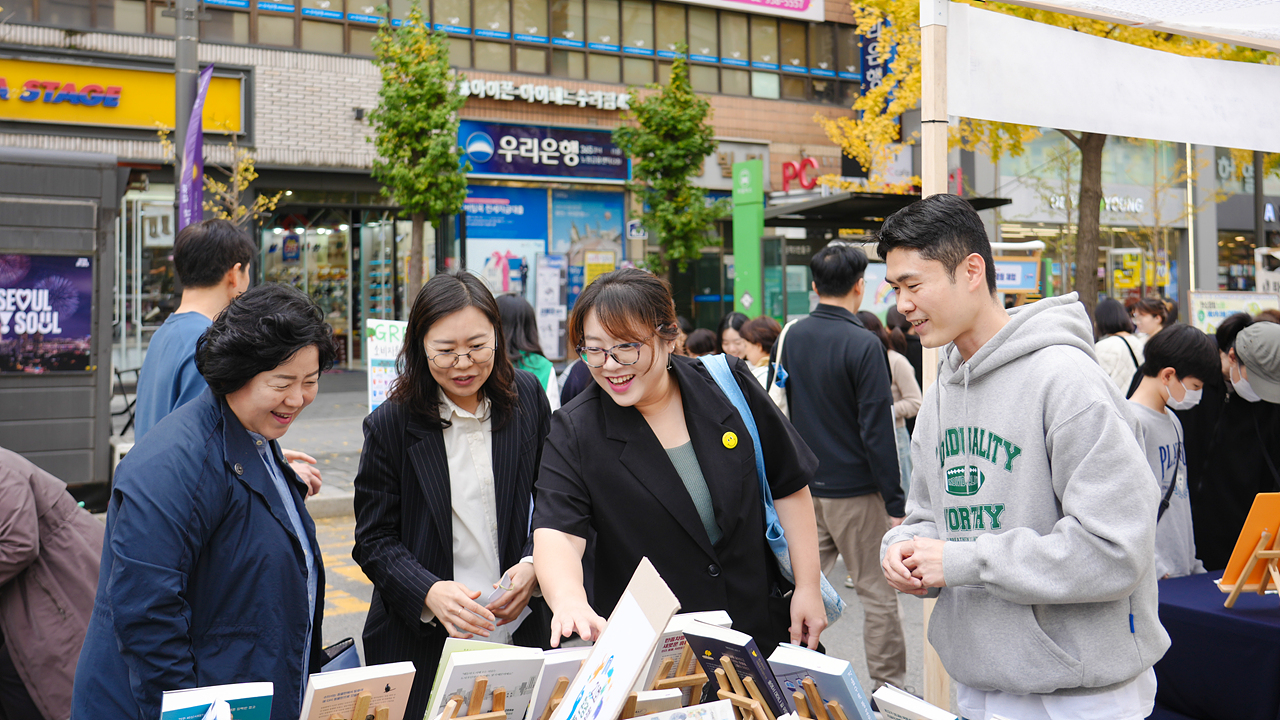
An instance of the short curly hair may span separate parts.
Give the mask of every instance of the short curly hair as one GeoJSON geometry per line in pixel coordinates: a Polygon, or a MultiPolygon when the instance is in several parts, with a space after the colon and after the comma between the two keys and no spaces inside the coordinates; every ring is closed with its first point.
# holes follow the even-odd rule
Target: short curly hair
{"type": "Polygon", "coordinates": [[[337,348],[331,327],[325,322],[323,312],[306,294],[292,287],[270,283],[251,288],[235,299],[214,321],[197,342],[196,360],[197,368],[215,395],[222,397],[239,390],[260,373],[269,371],[286,362],[304,347],[316,346],[319,356],[319,367],[322,372],[331,368],[337,358],[337,348]]]}

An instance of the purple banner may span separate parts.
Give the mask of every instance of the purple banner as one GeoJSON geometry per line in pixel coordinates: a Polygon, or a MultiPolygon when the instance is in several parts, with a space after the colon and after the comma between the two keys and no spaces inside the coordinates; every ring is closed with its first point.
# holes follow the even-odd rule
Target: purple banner
{"type": "Polygon", "coordinates": [[[178,211],[177,229],[180,230],[189,224],[201,222],[203,218],[203,127],[202,122],[203,106],[213,71],[213,65],[209,64],[199,74],[197,91],[188,125],[181,158],[181,175],[178,187],[178,211]]]}

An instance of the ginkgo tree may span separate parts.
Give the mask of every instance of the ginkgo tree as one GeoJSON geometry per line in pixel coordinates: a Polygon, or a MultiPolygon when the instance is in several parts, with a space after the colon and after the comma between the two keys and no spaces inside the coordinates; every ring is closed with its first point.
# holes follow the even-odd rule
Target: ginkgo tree
{"type": "MultiPolygon", "coordinates": [[[[889,66],[879,85],[869,90],[853,104],[853,116],[830,119],[819,115],[814,117],[834,142],[869,170],[868,189],[877,190],[885,186],[882,173],[900,142],[913,140],[900,137],[900,115],[918,106],[921,93],[920,0],[861,0],[853,6],[859,34],[880,33],[879,58],[889,66]]],[[[1112,40],[1186,56],[1276,64],[1276,55],[1249,48],[1229,46],[1184,36],[1008,4],[959,0],[985,9],[1112,40]]],[[[1097,263],[1100,229],[1100,208],[1103,200],[1102,155],[1108,136],[1061,127],[1057,130],[1080,151],[1080,174],[1075,272],[1073,287],[1092,315],[1098,293],[1097,263]]],[[[1014,124],[961,118],[951,132],[951,145],[987,153],[993,161],[1005,156],[1021,156],[1025,144],[1040,134],[1039,129],[1014,124]]],[[[838,184],[837,179],[825,178],[824,184],[838,184]]],[[[1280,167],[1280,158],[1274,159],[1274,167],[1280,167]]]]}

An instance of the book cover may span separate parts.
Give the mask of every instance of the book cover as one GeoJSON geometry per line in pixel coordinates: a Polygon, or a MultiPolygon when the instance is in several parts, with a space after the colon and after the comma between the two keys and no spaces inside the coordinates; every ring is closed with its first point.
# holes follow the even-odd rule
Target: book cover
{"type": "Polygon", "coordinates": [[[534,691],[534,698],[527,716],[528,720],[540,720],[552,696],[557,680],[562,676],[572,683],[576,677],[584,660],[589,656],[591,649],[590,645],[578,647],[564,647],[543,651],[544,665],[534,691]]]}
{"type": "Polygon", "coordinates": [[[768,662],[784,692],[791,710],[796,710],[793,692],[804,692],[802,684],[806,678],[812,678],[824,706],[827,702],[838,701],[849,720],[876,720],[867,697],[850,662],[789,643],[781,643],[769,658],[768,662]]]}
{"type": "Polygon", "coordinates": [[[656,678],[660,664],[666,658],[670,658],[674,663],[666,677],[674,677],[681,668],[675,667],[686,643],[683,631],[695,621],[700,621],[726,628],[731,627],[732,619],[724,610],[710,611],[676,614],[670,621],[661,636],[657,647],[647,670],[632,690],[637,692],[649,689],[656,678]]]}
{"type": "Polygon", "coordinates": [[[389,720],[403,720],[415,670],[413,663],[406,661],[312,674],[309,679],[299,720],[328,720],[335,714],[341,717],[350,717],[355,709],[360,694],[365,691],[372,695],[369,709],[370,715],[379,707],[389,707],[389,720]]]}
{"type": "Polygon", "coordinates": [[[607,720],[617,717],[638,677],[642,674],[662,631],[679,608],[679,602],[648,559],[642,558],[608,622],[560,704],[551,716],[551,720],[607,720]]]}
{"type": "Polygon", "coordinates": [[[753,638],[742,632],[701,622],[695,620],[685,632],[686,638],[708,677],[708,681],[714,690],[720,690],[714,671],[720,667],[721,656],[728,656],[740,678],[752,677],[775,717],[788,713],[790,706],[768,663],[761,654],[753,638]]]}
{"type": "Polygon", "coordinates": [[[945,710],[890,685],[884,685],[872,694],[881,713],[886,720],[960,720],[957,716],[945,710]]]}
{"type": "Polygon", "coordinates": [[[440,715],[451,697],[461,696],[469,706],[477,677],[486,677],[485,697],[478,712],[489,712],[493,710],[493,693],[499,687],[505,691],[504,711],[508,720],[523,720],[533,698],[533,694],[544,664],[543,652],[539,649],[513,646],[505,646],[499,649],[478,650],[466,652],[454,652],[446,665],[437,696],[432,700],[435,704],[427,706],[426,718],[434,718],[440,715]]]}
{"type": "Polygon", "coordinates": [[[232,720],[269,720],[273,696],[273,682],[254,682],[202,687],[164,692],[162,696],[161,720],[201,720],[215,701],[221,700],[227,702],[230,707],[232,720]]]}
{"type": "Polygon", "coordinates": [[[727,700],[719,700],[714,702],[690,706],[663,712],[641,716],[637,716],[634,720],[737,720],[732,703],[727,700]]]}
{"type": "Polygon", "coordinates": [[[445,669],[451,656],[456,652],[467,652],[479,650],[502,649],[510,647],[506,644],[477,639],[450,638],[446,638],[441,657],[437,665],[432,687],[428,696],[429,700],[427,707],[435,707],[445,669]]]}
{"type": "Polygon", "coordinates": [[[635,711],[635,716],[655,714],[678,709],[683,707],[683,694],[680,688],[640,691],[636,693],[637,699],[635,711]]]}

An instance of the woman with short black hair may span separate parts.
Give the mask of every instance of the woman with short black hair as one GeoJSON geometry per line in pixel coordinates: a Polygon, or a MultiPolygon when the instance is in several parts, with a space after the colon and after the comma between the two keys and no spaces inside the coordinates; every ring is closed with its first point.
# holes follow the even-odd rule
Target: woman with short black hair
{"type": "Polygon", "coordinates": [[[1095,344],[1095,352],[1099,364],[1122,393],[1126,392],[1143,362],[1144,341],[1133,333],[1133,323],[1123,304],[1113,298],[1105,298],[1099,302],[1095,311],[1095,321],[1099,338],[1095,344]]]}
{"type": "Polygon", "coordinates": [[[719,324],[716,332],[717,348],[717,353],[730,355],[736,357],[745,359],[746,353],[746,346],[739,332],[741,328],[750,318],[741,312],[731,311],[724,316],[719,324]]]}
{"type": "Polygon", "coordinates": [[[535,376],[512,365],[497,302],[479,277],[464,273],[435,275],[424,284],[413,304],[397,366],[400,372],[386,400],[364,422],[365,442],[355,483],[355,544],[352,555],[375,586],[363,636],[366,662],[373,664],[411,660],[417,669],[404,717],[435,716],[440,708],[427,708],[432,683],[446,638],[479,636],[490,641],[545,647],[549,624],[541,600],[529,601],[536,586],[529,529],[533,487],[551,414],[547,398],[535,376]],[[501,587],[506,593],[487,602],[481,597],[501,587]],[[534,614],[520,623],[518,617],[528,605],[534,614]]]}
{"type": "Polygon", "coordinates": [[[277,442],[316,396],[320,374],[333,365],[337,350],[322,311],[302,291],[271,283],[242,293],[219,315],[198,342],[196,364],[210,388],[160,421],[126,456],[115,471],[95,608],[76,673],[72,717],[158,718],[163,691],[255,680],[274,682],[271,720],[296,719],[309,673],[320,671],[324,584],[323,566],[313,524],[303,505],[307,489],[286,463],[277,442]]]}

